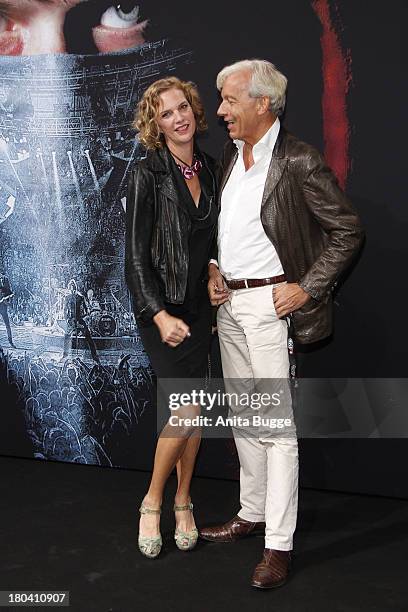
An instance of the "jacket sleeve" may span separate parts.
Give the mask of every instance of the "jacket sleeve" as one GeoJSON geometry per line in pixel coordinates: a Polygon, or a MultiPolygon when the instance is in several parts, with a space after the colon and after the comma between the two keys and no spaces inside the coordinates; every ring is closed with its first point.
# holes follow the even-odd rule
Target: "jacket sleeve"
{"type": "Polygon", "coordinates": [[[306,161],[306,173],[303,183],[303,192],[307,207],[312,215],[327,235],[327,241],[325,247],[320,255],[303,277],[299,285],[316,300],[324,300],[335,285],[338,277],[347,267],[361,246],[364,235],[358,215],[354,210],[351,203],[339,186],[336,178],[321,156],[316,150],[312,150],[306,161]]]}
{"type": "Polygon", "coordinates": [[[126,281],[133,299],[135,317],[147,323],[156,314],[165,308],[161,295],[157,278],[151,262],[151,242],[155,219],[155,190],[154,177],[138,163],[131,175],[128,186],[126,205],[125,273],[126,281]]]}

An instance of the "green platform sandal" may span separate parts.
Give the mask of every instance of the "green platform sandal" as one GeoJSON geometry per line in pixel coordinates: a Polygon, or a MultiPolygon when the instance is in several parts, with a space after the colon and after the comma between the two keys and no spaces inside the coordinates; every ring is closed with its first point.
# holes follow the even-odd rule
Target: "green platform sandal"
{"type": "MultiPolygon", "coordinates": [[[[162,538],[160,532],[158,536],[143,536],[139,534],[138,539],[138,544],[140,552],[145,556],[152,559],[157,558],[161,551],[162,545],[162,538]]],[[[161,514],[161,509],[152,509],[145,506],[143,502],[142,503],[139,510],[140,514],[161,514]]]]}
{"type": "MultiPolygon", "coordinates": [[[[191,550],[196,546],[198,538],[198,532],[197,528],[193,528],[191,531],[185,532],[177,528],[176,528],[174,537],[176,544],[179,549],[183,551],[187,551],[191,550]]],[[[174,511],[193,511],[193,505],[190,501],[190,503],[182,506],[174,505],[174,511]]]]}

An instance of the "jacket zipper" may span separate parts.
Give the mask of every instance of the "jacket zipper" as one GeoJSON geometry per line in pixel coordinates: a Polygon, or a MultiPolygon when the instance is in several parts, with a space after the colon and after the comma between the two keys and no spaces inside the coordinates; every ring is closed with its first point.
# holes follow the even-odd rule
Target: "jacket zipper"
{"type": "MultiPolygon", "coordinates": [[[[167,267],[169,275],[168,279],[169,281],[170,296],[174,301],[176,298],[176,280],[174,266],[171,264],[174,260],[174,253],[173,244],[172,240],[169,240],[170,256],[170,261],[167,256],[167,267]]],[[[168,212],[167,203],[165,204],[164,209],[168,228],[171,228],[170,217],[168,212]]]]}

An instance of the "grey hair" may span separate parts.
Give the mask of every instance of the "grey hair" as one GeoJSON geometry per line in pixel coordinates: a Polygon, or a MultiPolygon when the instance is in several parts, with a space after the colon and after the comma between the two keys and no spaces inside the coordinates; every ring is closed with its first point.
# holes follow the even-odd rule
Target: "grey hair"
{"type": "Polygon", "coordinates": [[[279,117],[284,111],[286,99],[287,79],[271,62],[265,60],[254,59],[250,60],[243,60],[224,67],[217,76],[216,85],[220,92],[227,77],[236,72],[244,70],[250,71],[252,75],[249,91],[250,97],[256,98],[265,96],[270,98],[270,105],[269,110],[279,117]]]}

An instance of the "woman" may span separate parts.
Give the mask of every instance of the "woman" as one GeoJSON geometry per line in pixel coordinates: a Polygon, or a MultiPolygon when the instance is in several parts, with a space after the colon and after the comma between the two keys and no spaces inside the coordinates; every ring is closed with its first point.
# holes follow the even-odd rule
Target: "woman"
{"type": "MultiPolygon", "coordinates": [[[[140,142],[147,148],[147,157],[138,163],[131,176],[128,192],[126,234],[126,276],[142,341],[157,378],[186,379],[203,379],[206,372],[211,332],[211,308],[207,292],[205,277],[217,220],[215,162],[198,148],[195,138],[196,133],[206,130],[205,116],[198,92],[193,84],[171,77],[154,82],[146,91],[138,104],[135,122],[140,142]]],[[[177,464],[178,485],[174,505],[176,524],[175,539],[179,550],[191,550],[195,545],[198,537],[189,490],[196,456],[200,442],[199,430],[181,428],[176,434],[167,423],[158,440],[150,487],[140,507],[139,548],[144,555],[154,559],[160,553],[162,542],[159,526],[162,497],[168,476],[177,464]]],[[[183,415],[194,416],[199,413],[199,406],[183,407],[183,415]]]]}

